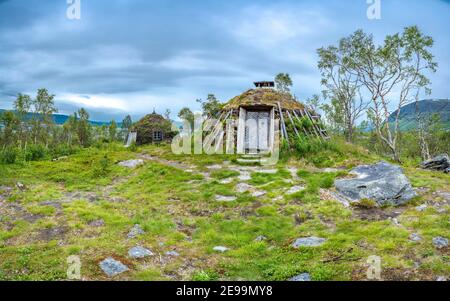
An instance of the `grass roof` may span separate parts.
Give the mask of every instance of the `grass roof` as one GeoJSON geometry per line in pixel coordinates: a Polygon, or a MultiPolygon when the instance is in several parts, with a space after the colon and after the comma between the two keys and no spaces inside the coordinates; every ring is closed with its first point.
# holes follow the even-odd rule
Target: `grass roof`
{"type": "Polygon", "coordinates": [[[269,89],[265,88],[263,89],[252,89],[247,91],[240,95],[235,97],[228,102],[224,106],[224,110],[236,109],[240,107],[261,106],[269,106],[276,107],[278,101],[283,109],[292,110],[299,110],[304,109],[304,106],[293,98],[291,94],[277,91],[274,89],[269,89]]]}

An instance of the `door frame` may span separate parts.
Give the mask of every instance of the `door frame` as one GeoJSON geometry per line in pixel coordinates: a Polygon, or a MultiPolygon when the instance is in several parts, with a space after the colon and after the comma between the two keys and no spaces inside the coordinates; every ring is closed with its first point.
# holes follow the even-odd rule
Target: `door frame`
{"type": "Polygon", "coordinates": [[[265,111],[269,112],[269,128],[268,126],[269,135],[268,144],[269,148],[268,153],[272,152],[274,144],[274,137],[275,133],[274,124],[274,107],[267,108],[266,110],[258,108],[254,108],[250,107],[246,108],[240,107],[239,114],[238,126],[237,135],[237,154],[246,154],[245,143],[245,135],[246,121],[247,111],[265,111]]]}

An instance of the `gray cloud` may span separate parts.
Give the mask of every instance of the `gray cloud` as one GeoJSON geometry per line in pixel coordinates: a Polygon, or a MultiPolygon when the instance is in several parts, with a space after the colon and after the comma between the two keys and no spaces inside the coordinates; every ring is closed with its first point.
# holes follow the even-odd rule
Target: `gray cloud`
{"type": "MultiPolygon", "coordinates": [[[[120,1],[82,0],[82,18],[79,22],[65,19],[66,1],[13,0],[0,2],[0,108],[10,107],[14,95],[19,92],[34,93],[39,87],[46,87],[56,95],[60,111],[71,112],[82,106],[87,107],[95,119],[108,120],[129,112],[137,116],[144,114],[155,107],[161,112],[168,107],[174,112],[186,105],[198,110],[195,98],[205,97],[207,93],[215,92],[221,100],[226,100],[250,87],[253,81],[272,78],[277,72],[289,72],[294,76],[296,94],[302,98],[320,92],[320,77],[316,68],[316,48],[336,42],[341,37],[361,27],[380,36],[401,30],[402,26],[418,23],[431,33],[440,45],[438,56],[446,65],[450,43],[442,25],[448,25],[447,14],[434,1],[426,6],[418,1],[399,1],[401,6],[407,4],[415,13],[392,16],[396,5],[383,3],[384,13],[382,22],[370,23],[365,17],[365,0],[353,0],[353,5],[339,1],[278,1],[202,1],[198,0],[144,1],[120,1]],[[437,13],[435,17],[424,17],[424,13],[437,13]]],[[[445,94],[449,92],[448,88],[437,87],[434,92],[445,94]]],[[[450,75],[443,73],[439,76],[448,82],[450,75]]]]}

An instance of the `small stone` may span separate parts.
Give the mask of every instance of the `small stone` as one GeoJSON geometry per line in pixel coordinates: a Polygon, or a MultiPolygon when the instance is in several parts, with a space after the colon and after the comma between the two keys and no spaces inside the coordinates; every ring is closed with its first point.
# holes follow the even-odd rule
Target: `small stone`
{"type": "Polygon", "coordinates": [[[229,178],[221,180],[218,182],[221,184],[229,184],[233,182],[233,179],[232,178],[229,178]]]}
{"type": "Polygon", "coordinates": [[[392,218],[392,220],[393,224],[397,226],[401,226],[401,225],[397,218],[392,218]]]}
{"type": "Polygon", "coordinates": [[[167,256],[177,257],[181,255],[177,252],[175,251],[169,251],[165,253],[167,256]]]}
{"type": "Polygon", "coordinates": [[[16,185],[17,188],[22,191],[26,189],[25,185],[23,183],[19,182],[17,182],[16,185]]]}
{"type": "Polygon", "coordinates": [[[300,274],[296,276],[289,279],[289,281],[303,282],[307,282],[311,281],[311,277],[310,274],[306,273],[301,273],[303,274],[300,274]]]}
{"type": "Polygon", "coordinates": [[[417,210],[415,211],[422,212],[426,210],[428,206],[426,204],[422,204],[424,205],[418,206],[415,208],[417,210]]]}
{"type": "Polygon", "coordinates": [[[265,191],[256,191],[252,193],[252,197],[258,198],[263,196],[267,194],[267,192],[265,191]]]}
{"type": "Polygon", "coordinates": [[[215,201],[224,202],[231,202],[236,201],[237,198],[233,196],[228,196],[216,195],[215,199],[217,200],[215,201]]]}
{"type": "Polygon", "coordinates": [[[127,236],[129,239],[134,238],[145,233],[145,232],[141,227],[141,226],[137,224],[133,226],[133,227],[129,232],[127,236]]]}
{"type": "Polygon", "coordinates": [[[409,238],[411,241],[416,242],[420,241],[423,239],[419,236],[420,235],[416,233],[412,233],[409,238]]]}
{"type": "Polygon", "coordinates": [[[250,172],[244,171],[240,171],[240,175],[238,177],[239,180],[242,181],[247,181],[251,179],[251,177],[250,172]]]}
{"type": "Polygon", "coordinates": [[[101,227],[105,225],[105,223],[103,219],[98,219],[100,220],[95,220],[90,222],[88,225],[92,227],[101,227]]]}
{"type": "Polygon", "coordinates": [[[324,238],[320,238],[312,236],[313,237],[299,238],[292,244],[293,249],[294,248],[305,247],[317,247],[322,245],[327,240],[324,238]]]}
{"type": "Polygon", "coordinates": [[[262,170],[257,170],[258,173],[267,174],[275,174],[279,171],[275,169],[264,169],[262,170]]]}
{"type": "Polygon", "coordinates": [[[154,254],[149,250],[140,246],[136,246],[138,247],[134,247],[129,250],[128,255],[132,258],[144,258],[149,256],[153,256],[154,254]]]}
{"type": "Polygon", "coordinates": [[[266,237],[262,235],[258,236],[255,240],[257,242],[261,242],[267,240],[267,237],[266,237]]]}
{"type": "Polygon", "coordinates": [[[254,187],[248,184],[244,183],[238,183],[236,186],[236,191],[239,193],[244,193],[252,190],[253,188],[254,190],[254,187]]]}
{"type": "Polygon", "coordinates": [[[298,168],[292,167],[290,168],[288,168],[288,170],[291,174],[292,178],[297,179],[298,179],[298,174],[297,176],[298,170],[298,168]]]}
{"type": "Polygon", "coordinates": [[[212,249],[217,252],[224,253],[230,250],[229,248],[221,246],[217,246],[212,249]]]}
{"type": "Polygon", "coordinates": [[[437,277],[436,281],[440,282],[444,282],[448,280],[447,279],[445,276],[441,276],[437,277]]]}
{"type": "Polygon", "coordinates": [[[434,238],[433,239],[433,243],[436,248],[441,249],[447,247],[448,247],[448,239],[441,237],[436,237],[434,238]]]}
{"type": "Polygon", "coordinates": [[[289,195],[294,194],[301,191],[305,190],[305,187],[301,186],[294,186],[290,188],[286,193],[289,195]]]}
{"type": "Polygon", "coordinates": [[[145,163],[144,162],[142,159],[137,159],[135,160],[131,160],[120,162],[117,164],[120,166],[128,168],[135,168],[145,163]]]}
{"type": "Polygon", "coordinates": [[[212,170],[218,170],[222,168],[222,166],[220,165],[210,165],[212,166],[208,166],[205,168],[212,170]]]}
{"type": "Polygon", "coordinates": [[[100,266],[104,273],[110,277],[113,277],[119,274],[129,270],[129,268],[119,261],[116,260],[111,257],[104,259],[100,264],[100,266]]]}
{"type": "Polygon", "coordinates": [[[325,168],[319,171],[322,171],[320,172],[327,173],[336,173],[340,171],[339,169],[335,168],[325,168]]]}

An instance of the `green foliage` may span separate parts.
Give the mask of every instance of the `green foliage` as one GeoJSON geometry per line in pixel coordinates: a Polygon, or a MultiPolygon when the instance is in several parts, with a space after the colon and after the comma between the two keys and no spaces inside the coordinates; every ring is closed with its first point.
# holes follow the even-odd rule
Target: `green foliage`
{"type": "Polygon", "coordinates": [[[221,111],[223,107],[223,104],[216,98],[214,94],[208,94],[206,102],[200,99],[196,101],[201,104],[203,112],[203,116],[210,118],[218,118],[221,111]]]}
{"type": "Polygon", "coordinates": [[[186,122],[191,126],[191,130],[195,129],[194,128],[194,124],[195,116],[193,112],[187,107],[185,107],[181,109],[178,115],[179,118],[185,122],[186,122]]]}
{"type": "Polygon", "coordinates": [[[110,171],[110,167],[112,163],[110,159],[108,157],[106,153],[98,162],[95,167],[93,171],[94,175],[99,176],[103,176],[107,175],[110,171]]]}
{"type": "Polygon", "coordinates": [[[53,159],[56,159],[60,157],[67,156],[77,153],[80,149],[79,147],[67,145],[68,144],[59,144],[50,150],[51,155],[53,159]]]}
{"type": "Polygon", "coordinates": [[[28,161],[37,161],[42,160],[46,158],[48,154],[48,150],[47,149],[44,145],[38,144],[31,144],[33,145],[29,145],[25,151],[25,160],[28,161]]]}
{"type": "Polygon", "coordinates": [[[281,92],[289,93],[291,88],[293,84],[292,80],[289,74],[287,73],[279,73],[275,78],[275,83],[277,90],[279,90],[281,92]]]}
{"type": "Polygon", "coordinates": [[[5,164],[14,164],[16,161],[18,154],[19,153],[17,148],[13,147],[7,147],[1,151],[0,154],[0,162],[4,163],[5,164]]]}
{"type": "Polygon", "coordinates": [[[136,152],[138,149],[137,144],[134,142],[132,142],[130,146],[127,148],[132,152],[136,152]]]}
{"type": "Polygon", "coordinates": [[[379,206],[377,204],[375,201],[368,199],[363,199],[358,202],[355,202],[351,203],[351,206],[356,208],[369,209],[375,208],[379,206]]]}
{"type": "Polygon", "coordinates": [[[207,271],[203,271],[203,270],[194,274],[192,278],[192,281],[214,281],[219,279],[218,274],[214,271],[211,270],[207,271]]]}
{"type": "Polygon", "coordinates": [[[122,127],[123,129],[127,129],[129,131],[131,129],[132,125],[133,124],[132,119],[130,115],[128,115],[123,119],[122,123],[122,127]]]}

